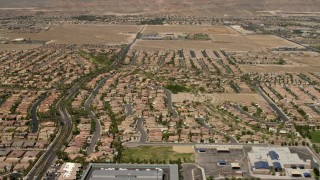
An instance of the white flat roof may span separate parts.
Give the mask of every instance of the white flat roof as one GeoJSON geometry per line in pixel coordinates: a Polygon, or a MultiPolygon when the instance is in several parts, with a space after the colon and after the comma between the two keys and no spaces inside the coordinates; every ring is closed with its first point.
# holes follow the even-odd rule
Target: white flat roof
{"type": "Polygon", "coordinates": [[[280,164],[294,164],[298,165],[299,164],[303,165],[306,164],[310,164],[310,162],[306,162],[301,159],[300,158],[297,153],[291,153],[288,147],[252,147],[252,152],[249,152],[248,155],[251,165],[254,165],[254,162],[261,161],[267,161],[271,167],[273,162],[280,162],[280,164]],[[279,157],[278,160],[272,160],[269,154],[270,151],[272,151],[276,152],[279,157]]]}

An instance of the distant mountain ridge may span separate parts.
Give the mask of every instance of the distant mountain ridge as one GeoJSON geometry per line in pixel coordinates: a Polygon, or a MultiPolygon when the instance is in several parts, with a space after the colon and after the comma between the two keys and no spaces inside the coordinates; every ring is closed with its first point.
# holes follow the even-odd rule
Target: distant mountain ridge
{"type": "Polygon", "coordinates": [[[38,9],[63,10],[74,11],[82,10],[91,11],[96,14],[121,13],[127,14],[134,13],[157,14],[171,14],[194,15],[253,15],[257,13],[257,11],[275,11],[298,12],[320,12],[320,0],[0,0],[0,8],[21,8],[34,7],[38,9]]]}

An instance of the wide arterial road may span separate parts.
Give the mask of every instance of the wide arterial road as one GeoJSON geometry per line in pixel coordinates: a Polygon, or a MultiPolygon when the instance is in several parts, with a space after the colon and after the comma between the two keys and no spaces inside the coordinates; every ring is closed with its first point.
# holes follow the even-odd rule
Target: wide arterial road
{"type": "Polygon", "coordinates": [[[82,82],[77,82],[73,87],[69,89],[68,93],[65,95],[60,99],[59,100],[56,105],[57,110],[57,114],[59,114],[59,118],[60,122],[59,129],[57,135],[54,140],[53,140],[49,146],[47,151],[43,154],[30,171],[24,179],[30,180],[41,179],[50,167],[56,158],[57,156],[55,152],[64,148],[64,142],[68,142],[70,140],[73,127],[72,122],[72,120],[64,104],[67,99],[71,98],[76,95],[80,88],[79,84],[82,82]]]}

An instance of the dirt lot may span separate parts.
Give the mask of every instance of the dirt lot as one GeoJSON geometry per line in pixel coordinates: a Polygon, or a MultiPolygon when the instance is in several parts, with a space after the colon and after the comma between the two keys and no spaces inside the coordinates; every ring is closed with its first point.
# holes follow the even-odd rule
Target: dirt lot
{"type": "Polygon", "coordinates": [[[46,31],[42,31],[41,33],[8,33],[4,35],[11,39],[18,38],[24,38],[34,40],[42,40],[49,41],[53,42],[57,44],[93,44],[91,43],[98,44],[117,44],[126,43],[136,35],[140,28],[139,26],[131,25],[120,25],[122,26],[114,25],[96,25],[89,24],[87,25],[70,25],[56,26],[52,26],[50,30],[46,31]]]}
{"type": "Polygon", "coordinates": [[[320,65],[314,66],[309,66],[301,64],[299,65],[285,65],[281,66],[277,65],[254,65],[256,66],[248,65],[239,65],[240,69],[245,73],[255,72],[264,73],[284,72],[291,72],[295,73],[306,72],[319,72],[320,65]]]}
{"type": "Polygon", "coordinates": [[[178,153],[194,153],[195,151],[194,150],[194,146],[173,146],[173,151],[174,151],[178,153]]]}
{"type": "Polygon", "coordinates": [[[271,48],[287,46],[285,47],[297,47],[301,48],[303,47],[297,44],[286,40],[277,36],[271,35],[247,35],[249,36],[245,36],[250,40],[252,40],[252,42],[260,46],[271,47],[271,48]]]}
{"type": "Polygon", "coordinates": [[[183,102],[185,100],[194,101],[203,102],[209,99],[210,95],[207,95],[195,96],[195,94],[189,93],[179,93],[177,94],[172,94],[172,102],[176,103],[179,102],[183,102]]]}
{"type": "Polygon", "coordinates": [[[136,49],[146,49],[150,50],[165,49],[209,49],[220,50],[241,51],[256,51],[263,50],[267,48],[275,48],[281,46],[298,47],[298,45],[272,35],[266,35],[268,36],[260,35],[251,35],[229,34],[210,34],[212,41],[189,41],[167,40],[138,40],[134,47],[136,49]]]}
{"type": "Polygon", "coordinates": [[[24,50],[33,49],[38,47],[42,45],[39,44],[0,44],[0,49],[1,51],[8,50],[24,50]]]}
{"type": "Polygon", "coordinates": [[[220,93],[204,94],[199,97],[189,93],[179,93],[177,94],[173,94],[172,97],[172,101],[175,102],[182,102],[185,100],[196,101],[203,102],[207,100],[208,100],[213,103],[216,104],[222,103],[228,101],[236,103],[240,103],[247,102],[245,103],[252,102],[257,102],[257,103],[261,102],[265,103],[264,99],[258,94],[254,93],[220,93]]]}
{"type": "Polygon", "coordinates": [[[248,73],[249,72],[263,72],[261,73],[277,72],[319,72],[320,66],[320,62],[319,57],[290,57],[289,59],[292,63],[292,65],[285,65],[281,66],[277,65],[239,65],[240,69],[244,72],[248,73]]]}
{"type": "Polygon", "coordinates": [[[196,33],[215,34],[237,34],[239,33],[229,27],[221,26],[197,26],[191,25],[189,26],[185,25],[181,25],[165,26],[157,25],[151,26],[153,25],[148,25],[144,30],[143,34],[144,33],[156,33],[154,32],[161,33],[196,33]]]}
{"type": "Polygon", "coordinates": [[[227,101],[233,102],[236,103],[241,103],[246,102],[244,103],[253,102],[257,102],[257,103],[261,102],[265,102],[263,98],[258,94],[254,93],[213,93],[212,95],[215,100],[216,103],[221,103],[227,101]]]}
{"type": "Polygon", "coordinates": [[[300,53],[295,51],[296,55],[292,52],[277,52],[288,61],[288,65],[262,65],[264,64],[256,65],[239,65],[240,69],[245,73],[256,72],[266,73],[273,72],[291,72],[295,73],[304,72],[319,72],[320,66],[320,62],[319,53],[312,52],[305,53],[307,52],[300,53]]]}

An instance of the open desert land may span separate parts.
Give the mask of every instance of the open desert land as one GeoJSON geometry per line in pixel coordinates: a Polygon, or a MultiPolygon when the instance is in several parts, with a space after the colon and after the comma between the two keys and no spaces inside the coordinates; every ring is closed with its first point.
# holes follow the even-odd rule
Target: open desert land
{"type": "Polygon", "coordinates": [[[224,34],[218,34],[212,35],[211,33],[211,41],[198,41],[166,40],[140,40],[135,44],[134,49],[146,49],[150,50],[165,49],[209,49],[221,50],[238,51],[251,51],[264,50],[267,48],[276,48],[285,46],[288,47],[300,47],[300,46],[291,42],[273,35],[248,35],[232,34],[228,35],[224,34]]]}
{"type": "Polygon", "coordinates": [[[228,27],[224,26],[213,26],[185,25],[147,25],[143,32],[144,33],[148,34],[149,33],[192,33],[194,34],[199,33],[210,34],[208,35],[215,34],[239,34],[238,32],[228,27]]]}
{"type": "Polygon", "coordinates": [[[70,25],[56,26],[52,26],[49,30],[38,33],[12,33],[8,32],[5,36],[11,38],[9,39],[22,38],[34,40],[40,40],[50,42],[48,41],[58,44],[124,44],[130,42],[136,35],[140,28],[139,26],[133,25],[105,25],[87,24],[85,25],[70,25]]]}
{"type": "Polygon", "coordinates": [[[260,46],[264,46],[273,48],[280,47],[292,47],[303,48],[302,46],[287,40],[277,36],[271,35],[249,35],[245,37],[251,40],[256,44],[260,46]]]}
{"type": "Polygon", "coordinates": [[[211,94],[207,94],[210,96],[214,99],[216,104],[220,104],[225,102],[242,103],[249,103],[253,102],[262,103],[266,103],[266,102],[259,94],[253,93],[213,93],[211,94]]]}
{"type": "Polygon", "coordinates": [[[249,73],[256,72],[264,73],[285,72],[301,73],[306,72],[304,73],[311,72],[319,72],[320,66],[320,60],[319,56],[310,57],[306,56],[296,56],[292,57],[285,57],[293,64],[283,65],[261,65],[263,64],[257,65],[239,65],[240,69],[245,73],[249,73]]]}
{"type": "Polygon", "coordinates": [[[320,65],[315,66],[297,65],[281,65],[283,66],[275,65],[239,65],[240,69],[245,73],[256,73],[254,72],[261,73],[275,73],[279,72],[298,73],[319,72],[320,65]]]}
{"type": "Polygon", "coordinates": [[[215,104],[219,104],[223,103],[227,101],[229,102],[240,103],[261,102],[265,102],[265,100],[259,95],[255,93],[217,93],[207,94],[203,94],[199,96],[195,96],[194,94],[188,93],[179,93],[177,94],[173,94],[172,96],[172,100],[174,103],[177,102],[182,102],[186,100],[191,101],[199,102],[203,102],[208,100],[212,103],[215,104]]]}
{"type": "Polygon", "coordinates": [[[40,44],[0,44],[0,50],[3,51],[19,50],[24,50],[33,49],[38,47],[42,45],[40,44]]]}

